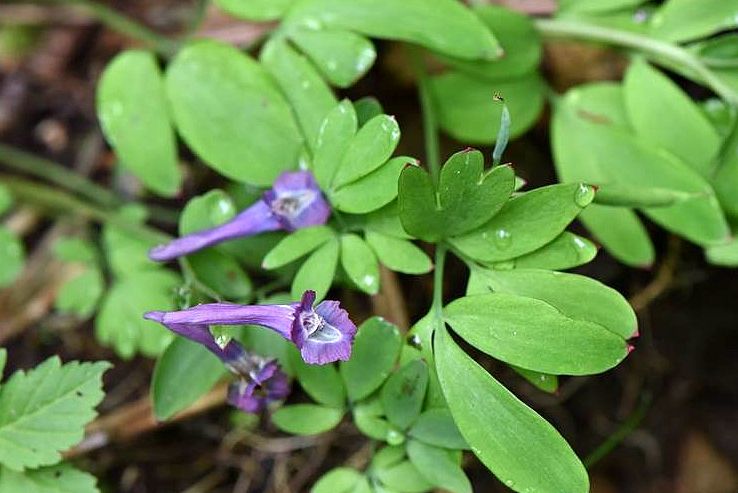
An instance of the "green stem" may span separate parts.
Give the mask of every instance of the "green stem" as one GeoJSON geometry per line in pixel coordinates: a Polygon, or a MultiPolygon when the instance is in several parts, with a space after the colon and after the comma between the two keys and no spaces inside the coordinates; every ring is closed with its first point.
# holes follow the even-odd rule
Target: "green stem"
{"type": "Polygon", "coordinates": [[[92,0],[66,0],[70,3],[76,4],[84,8],[97,19],[111,29],[125,35],[143,42],[161,54],[167,56],[173,55],[178,50],[178,43],[163,36],[105,5],[92,0]]]}
{"type": "Polygon", "coordinates": [[[436,245],[435,254],[434,276],[433,287],[433,296],[431,310],[436,321],[439,325],[443,323],[443,316],[442,312],[443,306],[443,280],[447,247],[443,242],[436,245]]]}
{"type": "Polygon", "coordinates": [[[436,109],[430,87],[430,82],[428,76],[422,57],[422,52],[419,48],[411,47],[411,57],[418,81],[419,96],[423,121],[426,160],[432,177],[435,184],[437,184],[441,166],[440,159],[440,150],[438,134],[438,122],[436,109]]]}
{"type": "Polygon", "coordinates": [[[672,68],[680,68],[700,80],[722,98],[732,104],[738,104],[738,93],[715,74],[695,55],[677,45],[662,41],[646,36],[626,31],[574,21],[554,19],[539,19],[535,21],[538,29],[544,36],[552,38],[571,38],[605,43],[638,50],[653,62],[672,68]]]}
{"type": "MultiPolygon", "coordinates": [[[[93,201],[98,204],[107,207],[116,207],[121,205],[125,202],[116,194],[57,163],[7,145],[0,143],[0,162],[11,168],[51,182],[93,201]]],[[[177,224],[179,213],[163,207],[147,205],[146,207],[150,216],[157,221],[168,224],[177,224]]]]}
{"type": "Polygon", "coordinates": [[[638,427],[645,417],[649,408],[651,403],[651,396],[647,394],[641,398],[641,402],[635,410],[620,426],[613,434],[609,436],[606,440],[584,459],[584,463],[587,468],[591,468],[595,464],[610,453],[614,449],[629,435],[638,427]]]}

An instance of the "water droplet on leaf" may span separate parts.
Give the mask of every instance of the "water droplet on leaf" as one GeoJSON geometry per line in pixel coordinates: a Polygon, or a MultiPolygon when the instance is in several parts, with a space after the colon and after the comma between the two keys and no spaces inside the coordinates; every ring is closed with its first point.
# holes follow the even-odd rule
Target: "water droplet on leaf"
{"type": "Polygon", "coordinates": [[[494,242],[497,247],[501,250],[507,249],[511,246],[512,242],[512,234],[508,230],[502,229],[497,229],[494,234],[494,242]]]}
{"type": "Polygon", "coordinates": [[[575,193],[574,199],[576,204],[580,207],[585,207],[591,203],[594,198],[595,194],[595,190],[592,186],[584,184],[580,184],[575,193]]]}

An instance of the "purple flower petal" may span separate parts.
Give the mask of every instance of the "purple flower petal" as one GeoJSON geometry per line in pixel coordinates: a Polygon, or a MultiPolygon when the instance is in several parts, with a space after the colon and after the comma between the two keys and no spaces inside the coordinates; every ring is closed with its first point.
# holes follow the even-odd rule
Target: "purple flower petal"
{"type": "Polygon", "coordinates": [[[221,225],[180,237],[164,245],[160,245],[150,249],[149,258],[155,261],[167,261],[178,257],[187,255],[218,243],[235,238],[244,237],[270,231],[275,231],[283,228],[282,223],[272,214],[271,209],[262,199],[240,213],[231,220],[221,225]]]}
{"type": "Polygon", "coordinates": [[[230,239],[255,235],[263,232],[281,230],[291,231],[306,227],[325,224],[331,214],[331,209],[310,171],[283,172],[277,179],[270,190],[264,193],[263,197],[250,207],[243,211],[231,220],[219,226],[180,237],[166,244],[155,247],[149,252],[149,257],[156,261],[166,261],[195,252],[202,249],[230,239]]]}
{"type": "Polygon", "coordinates": [[[348,360],[351,355],[353,341],[357,328],[350,319],[346,310],[342,309],[338,301],[322,301],[315,309],[311,308],[316,294],[312,291],[306,291],[301,302],[298,306],[292,331],[292,340],[300,350],[303,360],[308,363],[321,365],[340,360],[348,360]]]}
{"type": "Polygon", "coordinates": [[[228,403],[246,412],[257,413],[264,409],[272,402],[284,399],[289,394],[289,383],[286,375],[279,369],[279,365],[273,360],[265,362],[249,379],[242,379],[229,385],[227,399],[228,403]]]}

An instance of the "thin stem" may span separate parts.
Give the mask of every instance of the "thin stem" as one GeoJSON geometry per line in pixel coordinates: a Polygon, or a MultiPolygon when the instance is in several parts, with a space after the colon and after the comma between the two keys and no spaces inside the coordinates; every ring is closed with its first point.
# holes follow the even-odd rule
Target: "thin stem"
{"type": "Polygon", "coordinates": [[[113,30],[125,35],[143,42],[161,54],[167,56],[171,56],[177,51],[178,43],[163,36],[105,5],[92,0],[66,0],[70,3],[76,4],[86,9],[98,20],[113,30]]]}
{"type": "Polygon", "coordinates": [[[668,67],[681,69],[700,80],[726,101],[738,105],[738,93],[715,74],[696,56],[679,46],[639,34],[580,22],[554,19],[539,19],[534,22],[539,31],[545,36],[553,38],[571,38],[606,43],[638,50],[652,61],[668,67]]]}
{"type": "MultiPolygon", "coordinates": [[[[43,179],[65,188],[106,207],[114,207],[124,204],[123,199],[109,190],[89,180],[83,176],[55,162],[4,144],[0,143],[0,162],[11,168],[43,179]]],[[[168,224],[176,224],[178,220],[178,212],[163,207],[147,205],[146,207],[150,216],[157,221],[168,224]]]]}
{"type": "Polygon", "coordinates": [[[438,122],[436,109],[429,83],[429,78],[422,57],[422,52],[419,48],[411,47],[411,57],[418,81],[419,96],[423,120],[424,137],[425,145],[425,154],[429,170],[435,184],[437,184],[440,171],[440,150],[438,134],[438,122]]]}

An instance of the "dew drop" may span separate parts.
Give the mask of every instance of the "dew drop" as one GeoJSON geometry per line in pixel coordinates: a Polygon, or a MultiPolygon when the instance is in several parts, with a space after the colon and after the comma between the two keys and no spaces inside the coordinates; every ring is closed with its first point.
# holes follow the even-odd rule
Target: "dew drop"
{"type": "Polygon", "coordinates": [[[576,204],[580,207],[585,207],[591,203],[594,198],[595,194],[595,190],[592,186],[584,184],[580,184],[575,193],[574,199],[576,204]]]}
{"type": "Polygon", "coordinates": [[[508,230],[504,229],[497,229],[494,234],[494,242],[497,247],[501,250],[506,250],[511,246],[512,242],[512,234],[508,230]]]}
{"type": "Polygon", "coordinates": [[[224,334],[220,334],[214,337],[214,339],[217,345],[222,349],[224,349],[226,345],[230,342],[231,338],[230,336],[224,334]]]}
{"type": "Polygon", "coordinates": [[[405,440],[405,436],[400,432],[394,429],[390,429],[387,433],[386,440],[389,445],[395,446],[403,444],[405,440]]]}

